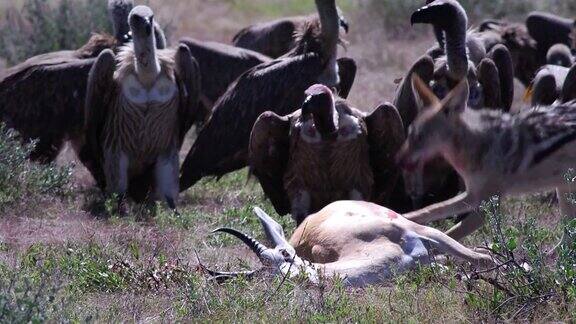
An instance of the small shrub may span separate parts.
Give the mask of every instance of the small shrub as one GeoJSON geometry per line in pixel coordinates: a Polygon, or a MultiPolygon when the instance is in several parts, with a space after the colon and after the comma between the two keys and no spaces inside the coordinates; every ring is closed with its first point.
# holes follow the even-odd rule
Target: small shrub
{"type": "Polygon", "coordinates": [[[44,195],[61,195],[66,192],[70,178],[71,172],[71,168],[58,167],[53,164],[47,165],[40,165],[29,161],[27,157],[34,147],[34,143],[30,144],[21,145],[17,133],[0,124],[0,208],[10,204],[16,202],[25,197],[44,195]]]}

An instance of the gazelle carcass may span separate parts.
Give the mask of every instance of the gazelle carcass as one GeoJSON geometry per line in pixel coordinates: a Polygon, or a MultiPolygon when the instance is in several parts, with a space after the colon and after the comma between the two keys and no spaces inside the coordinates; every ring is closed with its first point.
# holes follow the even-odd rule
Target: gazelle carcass
{"type": "MultiPolygon", "coordinates": [[[[504,196],[540,192],[551,189],[557,190],[561,211],[568,218],[576,215],[567,195],[572,189],[565,178],[569,170],[576,167],[576,101],[524,110],[516,115],[490,110],[474,110],[467,107],[468,82],[464,80],[441,102],[419,78],[413,77],[413,86],[423,109],[412,125],[405,143],[398,156],[398,162],[405,168],[410,168],[442,155],[464,180],[466,191],[453,198],[404,215],[408,219],[420,224],[424,224],[476,209],[480,203],[494,195],[504,196]]],[[[468,217],[447,232],[452,238],[460,239],[482,226],[482,217],[468,217]]]]}
{"type": "MultiPolygon", "coordinates": [[[[477,252],[467,248],[436,229],[417,224],[388,209],[372,203],[356,201],[338,201],[327,206],[315,214],[309,216],[295,231],[290,240],[286,240],[282,227],[258,207],[254,209],[273,248],[269,248],[251,237],[236,230],[228,228],[220,228],[214,231],[232,234],[243,241],[258,257],[267,269],[277,274],[292,277],[304,274],[311,282],[316,283],[322,276],[340,277],[346,285],[358,287],[381,282],[403,272],[414,268],[419,264],[429,264],[433,259],[431,249],[471,262],[476,266],[487,267],[494,265],[492,259],[489,255],[477,252]]],[[[238,273],[223,273],[204,269],[214,276],[233,277],[240,274],[251,275],[256,271],[238,273]]]]}

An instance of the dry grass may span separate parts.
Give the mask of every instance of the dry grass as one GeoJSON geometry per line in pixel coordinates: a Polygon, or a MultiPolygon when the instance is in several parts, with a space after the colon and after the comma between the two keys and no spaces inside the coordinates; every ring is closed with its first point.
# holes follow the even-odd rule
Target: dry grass
{"type": "MultiPolygon", "coordinates": [[[[247,182],[245,170],[226,176],[218,182],[206,180],[181,196],[181,216],[174,216],[159,206],[153,219],[140,206],[133,206],[130,217],[103,216],[100,194],[95,190],[85,168],[75,166],[71,195],[63,197],[43,197],[39,200],[25,199],[4,210],[0,217],[0,293],[11,297],[8,304],[0,295],[0,310],[14,308],[12,320],[29,321],[35,320],[105,322],[135,321],[140,322],[203,321],[230,322],[421,322],[465,322],[513,320],[567,321],[576,319],[576,309],[558,297],[522,304],[494,305],[499,293],[486,283],[462,280],[464,269],[456,265],[445,268],[426,268],[384,285],[365,289],[344,289],[336,279],[314,288],[299,280],[283,282],[266,278],[250,282],[238,280],[222,285],[207,281],[205,276],[196,270],[196,251],[205,264],[223,269],[255,268],[259,265],[247,249],[227,237],[208,235],[211,229],[221,226],[234,226],[261,237],[259,225],[249,209],[256,204],[271,212],[272,208],[255,182],[247,182]]],[[[348,48],[342,54],[356,59],[360,68],[349,100],[360,109],[369,110],[381,102],[391,100],[396,86],[394,82],[433,41],[427,29],[391,37],[378,19],[382,14],[367,11],[367,1],[348,0],[340,3],[347,11],[352,25],[348,48]]],[[[286,14],[298,14],[310,11],[312,1],[296,0],[230,0],[151,0],[150,4],[156,11],[160,21],[169,26],[172,44],[182,35],[227,42],[241,26],[286,14]]],[[[542,227],[554,229],[558,216],[537,197],[507,201],[505,205],[506,227],[526,222],[527,215],[537,215],[542,227]]],[[[69,149],[59,159],[59,164],[68,165],[75,159],[69,149]]],[[[477,234],[468,244],[483,244],[488,234],[477,234]]],[[[280,219],[289,233],[293,227],[289,217],[280,219]]],[[[556,231],[544,240],[549,246],[555,239],[556,231]]]]}

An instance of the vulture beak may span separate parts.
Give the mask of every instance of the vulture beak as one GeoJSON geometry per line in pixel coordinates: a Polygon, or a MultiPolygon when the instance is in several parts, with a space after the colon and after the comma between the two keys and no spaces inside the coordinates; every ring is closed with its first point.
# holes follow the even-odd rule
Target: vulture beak
{"type": "Polygon", "coordinates": [[[151,36],[154,30],[154,16],[153,12],[149,7],[140,5],[134,8],[131,12],[129,18],[129,24],[134,36],[134,34],[141,37],[143,36],[147,37],[151,36]]]}
{"type": "Polygon", "coordinates": [[[421,23],[425,24],[448,23],[453,12],[454,7],[448,1],[444,0],[434,0],[436,1],[428,2],[429,4],[419,9],[412,14],[411,19],[411,23],[412,25],[421,23]]]}
{"type": "Polygon", "coordinates": [[[303,116],[310,115],[313,117],[315,126],[318,131],[323,137],[328,138],[338,132],[338,114],[336,110],[332,91],[326,86],[319,84],[315,84],[306,90],[307,97],[301,108],[303,116]]]}

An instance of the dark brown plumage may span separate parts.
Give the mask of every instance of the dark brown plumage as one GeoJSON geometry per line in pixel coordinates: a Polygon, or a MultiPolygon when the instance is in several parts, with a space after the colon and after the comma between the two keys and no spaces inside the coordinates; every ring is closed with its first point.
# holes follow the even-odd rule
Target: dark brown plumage
{"type": "Polygon", "coordinates": [[[396,109],[390,104],[381,105],[370,114],[365,114],[354,108],[342,99],[334,99],[330,90],[324,86],[314,85],[307,92],[308,96],[300,110],[283,117],[271,112],[265,112],[259,117],[252,130],[250,144],[250,170],[257,178],[279,214],[291,213],[299,225],[306,216],[319,210],[331,202],[338,200],[371,200],[386,205],[400,175],[399,171],[394,162],[394,156],[404,141],[404,132],[401,119],[396,109]]]}
{"type": "MultiPolygon", "coordinates": [[[[298,44],[293,35],[306,28],[307,24],[318,22],[318,15],[308,15],[306,16],[299,16],[283,18],[267,22],[255,24],[247,27],[238,32],[233,38],[232,42],[234,46],[252,50],[263,54],[273,58],[277,58],[287,53],[298,44]]],[[[349,25],[343,16],[339,14],[340,20],[340,25],[347,34],[349,29],[349,25]]]]}
{"type": "Polygon", "coordinates": [[[200,77],[198,65],[185,45],[181,45],[175,50],[155,50],[155,37],[148,32],[153,18],[152,12],[148,7],[138,6],[133,9],[130,19],[135,44],[123,48],[116,59],[111,51],[107,50],[101,54],[90,72],[87,90],[85,127],[87,144],[82,147],[81,156],[87,160],[100,187],[110,193],[118,194],[121,200],[126,193],[138,201],[146,198],[152,188],[156,190],[154,199],[165,200],[174,209],[178,187],[178,154],[185,135],[197,118],[200,77]],[[145,52],[151,55],[140,55],[145,52]]]}
{"type": "Polygon", "coordinates": [[[6,71],[5,75],[0,81],[0,119],[10,127],[18,131],[25,141],[36,139],[38,143],[35,149],[31,154],[31,158],[43,162],[52,162],[60,151],[63,144],[66,140],[72,140],[78,143],[81,139],[83,122],[83,109],[86,87],[86,82],[89,71],[97,56],[105,49],[111,49],[115,50],[128,38],[123,32],[131,6],[131,1],[111,0],[109,9],[113,21],[116,37],[100,34],[94,34],[86,44],[77,50],[59,51],[36,56],[6,71]]]}
{"type": "Polygon", "coordinates": [[[249,136],[253,125],[260,114],[268,110],[281,115],[289,114],[298,108],[305,98],[304,91],[314,83],[322,83],[335,88],[338,84],[337,63],[336,59],[339,27],[338,16],[334,0],[316,0],[322,22],[320,26],[312,25],[300,38],[297,46],[287,55],[279,59],[258,65],[245,73],[233,83],[215,105],[211,118],[199,134],[197,139],[184,161],[181,171],[181,190],[187,189],[204,176],[220,176],[243,167],[247,165],[249,136]]]}

